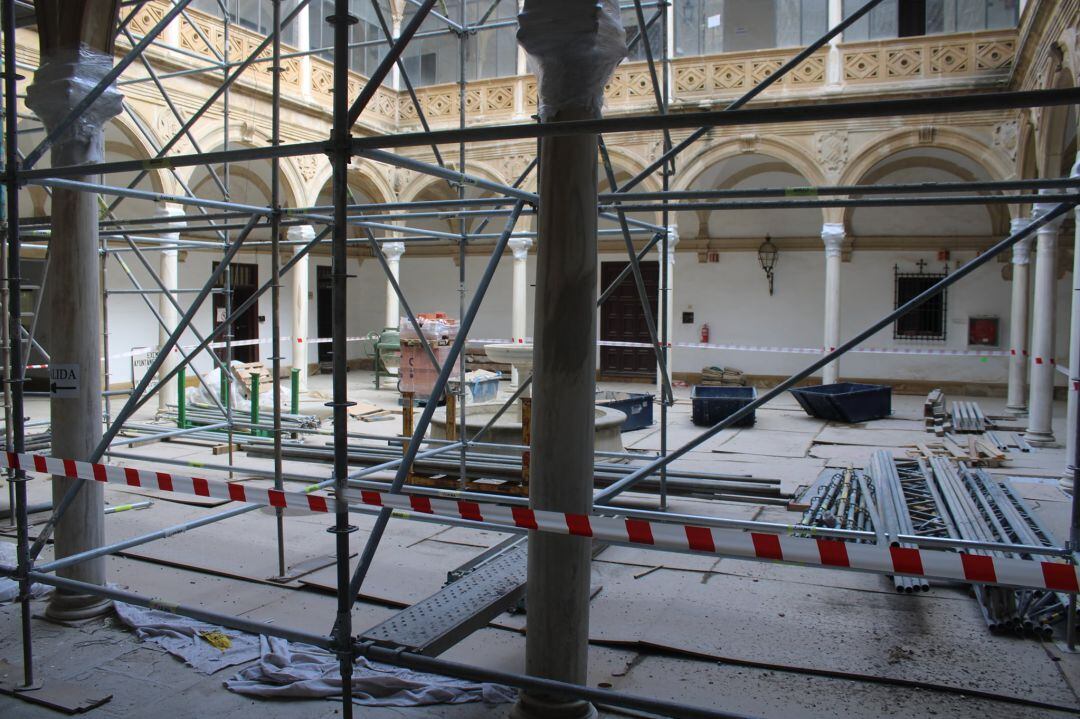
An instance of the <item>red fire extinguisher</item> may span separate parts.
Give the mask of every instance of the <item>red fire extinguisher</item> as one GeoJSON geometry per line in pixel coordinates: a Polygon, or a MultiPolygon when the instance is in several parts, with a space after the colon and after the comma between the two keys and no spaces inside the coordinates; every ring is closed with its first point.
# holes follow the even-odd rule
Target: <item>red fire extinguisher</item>
{"type": "Polygon", "coordinates": [[[703,323],[701,327],[700,334],[700,341],[703,343],[708,343],[710,335],[709,327],[707,323],[703,323]]]}

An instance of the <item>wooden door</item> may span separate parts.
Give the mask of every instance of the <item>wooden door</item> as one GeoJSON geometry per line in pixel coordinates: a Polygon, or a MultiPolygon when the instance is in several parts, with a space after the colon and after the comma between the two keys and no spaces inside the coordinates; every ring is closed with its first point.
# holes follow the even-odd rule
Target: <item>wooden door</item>
{"type": "MultiPolygon", "coordinates": [[[[650,343],[645,314],[632,275],[628,274],[600,308],[600,338],[604,341],[650,343]]],[[[656,371],[655,351],[650,347],[618,347],[600,346],[600,373],[603,378],[617,379],[654,378],[656,371]]],[[[659,287],[659,263],[654,261],[640,263],[641,270],[649,303],[649,310],[655,322],[657,315],[657,306],[659,287]]],[[[601,267],[601,293],[609,286],[626,266],[625,262],[602,262],[601,267]]]]}
{"type": "MultiPolygon", "coordinates": [[[[333,332],[332,287],[332,266],[316,266],[316,293],[317,315],[316,323],[318,338],[331,338],[333,332]]],[[[329,341],[317,344],[317,356],[320,366],[327,368],[332,364],[332,345],[329,341]]]]}
{"type": "MultiPolygon", "coordinates": [[[[231,272],[230,284],[232,289],[232,298],[231,307],[234,311],[258,291],[258,268],[256,264],[238,263],[234,262],[230,264],[231,272]]],[[[258,301],[256,301],[233,322],[232,333],[234,342],[259,339],[259,316],[258,301]]],[[[246,363],[258,361],[259,355],[259,346],[255,343],[232,347],[233,360],[246,363]]],[[[213,297],[214,328],[217,329],[228,314],[225,294],[217,291],[213,297]]],[[[224,347],[215,350],[218,357],[224,360],[226,353],[224,347]]],[[[218,288],[223,287],[223,282],[219,281],[218,288]]],[[[215,270],[220,263],[214,262],[215,270]]]]}

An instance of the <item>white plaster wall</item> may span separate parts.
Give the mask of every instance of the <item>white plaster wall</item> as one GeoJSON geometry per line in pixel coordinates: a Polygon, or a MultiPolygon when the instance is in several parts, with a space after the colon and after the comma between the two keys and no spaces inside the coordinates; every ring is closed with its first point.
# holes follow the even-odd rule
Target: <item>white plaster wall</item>
{"type": "MultiPolygon", "coordinates": [[[[720,263],[702,264],[689,252],[677,255],[674,342],[698,342],[700,323],[709,322],[712,343],[808,347],[821,347],[824,298],[824,253],[811,252],[782,252],[776,270],[775,296],[769,298],[765,278],[754,253],[722,253],[720,263]],[[682,310],[694,309],[695,325],[681,325],[682,310]]],[[[919,258],[930,263],[926,271],[938,271],[942,264],[933,254],[855,251],[851,260],[841,265],[841,340],[848,339],[894,308],[894,265],[899,263],[902,271],[913,271],[919,258]]],[[[994,261],[951,288],[947,298],[947,340],[943,342],[918,342],[893,340],[891,324],[863,344],[872,347],[967,349],[967,317],[981,315],[1001,317],[999,349],[1007,349],[1011,284],[1002,278],[1002,264],[994,261]]],[[[841,377],[967,381],[1004,383],[1007,378],[1007,358],[924,356],[855,353],[841,360],[841,377]]],[[[675,349],[674,371],[697,371],[710,364],[733,366],[754,374],[790,374],[810,363],[813,356],[762,352],[675,349]]],[[[1063,363],[1068,345],[1069,289],[1067,276],[1058,285],[1057,354],[1063,363]]],[[[951,269],[974,257],[974,252],[952,252],[951,269]]],[[[1058,384],[1064,384],[1064,375],[1059,375],[1058,384]]]]}
{"type": "MultiPolygon", "coordinates": [[[[776,269],[775,293],[771,298],[755,252],[723,252],[719,263],[699,263],[695,252],[676,254],[673,342],[698,342],[701,323],[709,323],[712,342],[764,346],[821,347],[824,297],[824,252],[781,252],[776,269]],[[680,324],[683,310],[694,310],[694,325],[680,324]]],[[[938,271],[942,265],[932,253],[877,252],[855,249],[850,262],[842,262],[842,338],[846,339],[892,309],[894,264],[909,272],[921,258],[928,262],[928,271],[938,271]]],[[[966,349],[968,316],[993,314],[1001,318],[1000,339],[1004,349],[1009,333],[1010,283],[1002,278],[1002,264],[995,260],[948,291],[948,338],[944,343],[893,341],[891,325],[866,343],[874,347],[938,348],[966,349]]],[[[841,377],[1006,382],[1006,358],[952,357],[870,354],[851,354],[841,361],[841,377]]],[[[446,258],[406,256],[401,261],[401,284],[415,312],[443,311],[455,317],[459,315],[458,267],[446,258]]],[[[813,355],[674,348],[674,372],[695,372],[708,365],[731,365],[753,374],[782,375],[797,371],[813,359],[813,355]]],[[[360,263],[350,259],[348,289],[348,334],[354,338],[381,327],[385,298],[385,278],[377,262],[368,259],[360,263]]],[[[133,295],[110,295],[109,304],[110,355],[157,344],[156,322],[140,298],[133,295]]],[[[513,257],[508,252],[502,259],[470,336],[478,338],[506,338],[510,337],[513,257]]],[[[180,266],[180,286],[197,287],[209,276],[213,254],[189,251],[180,266]]],[[[1058,284],[1057,357],[1066,363],[1071,278],[1066,275],[1058,284]]],[[[331,264],[328,257],[315,256],[310,262],[309,334],[316,335],[316,266],[331,264]]],[[[466,257],[466,303],[471,299],[487,261],[487,256],[466,257]]],[[[290,282],[283,276],[281,315],[283,337],[291,334],[290,282]]],[[[528,259],[528,320],[531,333],[534,312],[535,254],[528,259]]],[[[269,255],[241,254],[237,261],[258,263],[260,282],[269,279],[269,255]]],[[[130,363],[126,358],[112,361],[112,382],[130,381],[130,363]]],[[[110,289],[131,286],[113,259],[107,276],[110,289]]],[[[270,336],[270,296],[262,297],[259,310],[267,319],[260,327],[260,337],[270,336]]],[[[205,333],[211,329],[210,299],[196,317],[196,326],[205,333]]],[[[149,277],[128,252],[124,257],[144,287],[152,286],[149,277]]],[[[951,269],[974,256],[973,252],[952,252],[951,269]]],[[[361,357],[361,343],[349,342],[349,359],[361,357]]],[[[210,361],[204,357],[194,361],[200,372],[209,370],[210,361]]],[[[603,254],[600,261],[623,261],[622,253],[603,254]]],[[[261,357],[269,362],[270,344],[261,345],[261,357]]],[[[308,362],[316,363],[315,345],[308,346],[308,362]]],[[[183,295],[181,303],[186,308],[193,295],[183,295]]],[[[156,253],[147,254],[156,267],[156,253]]],[[[184,343],[196,341],[189,333],[184,343]]]]}

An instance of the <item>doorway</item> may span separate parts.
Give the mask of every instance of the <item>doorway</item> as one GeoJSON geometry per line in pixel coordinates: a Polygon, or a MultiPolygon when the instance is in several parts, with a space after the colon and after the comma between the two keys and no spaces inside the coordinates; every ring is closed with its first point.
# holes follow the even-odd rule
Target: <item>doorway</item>
{"type": "MultiPolygon", "coordinates": [[[[621,282],[600,308],[600,337],[602,341],[629,342],[651,344],[644,311],[637,292],[633,276],[629,273],[621,282]]],[[[602,379],[654,379],[657,371],[655,353],[651,346],[641,347],[620,347],[600,346],[600,374],[602,379]]],[[[659,289],[659,262],[655,261],[639,262],[649,304],[649,310],[655,322],[657,317],[657,301],[659,289]]],[[[625,262],[602,262],[601,267],[601,292],[610,286],[627,265],[625,262]]]]}
{"type": "MultiPolygon", "coordinates": [[[[317,334],[319,338],[328,338],[332,336],[333,328],[332,299],[332,266],[316,266],[316,274],[317,334]]],[[[321,370],[328,370],[332,365],[332,342],[320,342],[317,346],[317,359],[321,370]]]]}
{"type": "MultiPolygon", "coordinates": [[[[258,268],[256,264],[240,263],[232,262],[231,266],[232,308],[236,308],[255,295],[258,289],[258,268]]],[[[234,321],[232,331],[234,342],[259,339],[259,311],[257,300],[234,321]]],[[[245,363],[257,362],[259,358],[259,344],[253,343],[232,347],[232,355],[234,360],[245,363]]],[[[228,315],[225,294],[217,291],[213,296],[213,306],[214,326],[215,332],[228,315]]],[[[225,360],[225,347],[214,350],[219,358],[225,360]]],[[[220,289],[225,286],[220,278],[216,287],[220,289]]],[[[212,268],[216,270],[220,263],[215,261],[212,268]]]]}

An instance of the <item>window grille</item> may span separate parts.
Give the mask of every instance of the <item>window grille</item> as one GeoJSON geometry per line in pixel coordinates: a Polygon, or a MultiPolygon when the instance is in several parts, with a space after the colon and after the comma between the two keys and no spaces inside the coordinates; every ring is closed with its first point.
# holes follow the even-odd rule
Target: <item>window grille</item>
{"type": "MultiPolygon", "coordinates": [[[[894,324],[894,339],[930,341],[942,341],[946,340],[947,289],[931,298],[921,305],[902,316],[894,324]]],[[[941,273],[924,273],[925,262],[920,262],[920,272],[901,272],[898,266],[894,266],[894,309],[901,306],[934,285],[948,275],[941,273]]]]}

